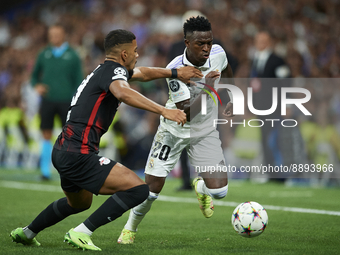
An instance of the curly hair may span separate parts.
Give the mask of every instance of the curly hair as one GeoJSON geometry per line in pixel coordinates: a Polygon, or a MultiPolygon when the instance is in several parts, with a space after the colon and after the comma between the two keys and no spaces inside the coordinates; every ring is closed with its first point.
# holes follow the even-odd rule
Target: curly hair
{"type": "Polygon", "coordinates": [[[120,29],[116,29],[118,30],[113,30],[109,32],[105,38],[104,43],[104,48],[106,53],[109,53],[113,47],[114,47],[120,44],[131,43],[132,43],[132,41],[136,39],[136,36],[131,32],[126,30],[120,29]]]}
{"type": "Polygon", "coordinates": [[[196,17],[192,17],[186,20],[186,21],[183,26],[184,34],[184,38],[187,38],[187,34],[190,34],[194,32],[195,31],[211,31],[211,25],[208,19],[202,16],[198,16],[196,17]]]}

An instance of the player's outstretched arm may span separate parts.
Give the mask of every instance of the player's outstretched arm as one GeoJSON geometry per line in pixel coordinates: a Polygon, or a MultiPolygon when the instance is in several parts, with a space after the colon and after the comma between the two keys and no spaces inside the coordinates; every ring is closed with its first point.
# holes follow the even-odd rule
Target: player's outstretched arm
{"type": "Polygon", "coordinates": [[[120,80],[116,80],[111,83],[109,88],[111,92],[118,100],[127,104],[134,107],[152,112],[163,115],[167,119],[171,120],[183,125],[186,123],[186,115],[183,110],[173,109],[167,109],[163,106],[158,104],[151,100],[147,98],[135,90],[131,89],[129,85],[126,81],[120,80]]]}
{"type": "Polygon", "coordinates": [[[178,69],[176,69],[177,73],[177,77],[174,77],[171,69],[154,67],[138,67],[134,68],[134,72],[132,77],[129,81],[135,81],[135,80],[144,82],[156,79],[163,78],[176,78],[180,80],[185,83],[189,83],[190,79],[193,78],[202,78],[203,76],[201,72],[201,71],[196,68],[190,66],[186,66],[178,69]]]}

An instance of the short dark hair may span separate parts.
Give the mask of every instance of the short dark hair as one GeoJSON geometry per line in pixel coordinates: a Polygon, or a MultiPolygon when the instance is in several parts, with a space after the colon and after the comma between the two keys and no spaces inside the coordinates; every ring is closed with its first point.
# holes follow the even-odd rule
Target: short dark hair
{"type": "Polygon", "coordinates": [[[183,26],[184,34],[184,38],[186,38],[188,33],[192,33],[195,31],[211,31],[211,25],[208,19],[202,16],[198,16],[196,17],[192,17],[186,20],[186,21],[183,26]]]}
{"type": "Polygon", "coordinates": [[[131,43],[132,43],[132,41],[136,39],[136,36],[131,32],[126,30],[120,29],[116,29],[118,30],[113,30],[108,33],[104,40],[104,45],[105,53],[109,53],[113,47],[114,47],[120,44],[131,43]]]}

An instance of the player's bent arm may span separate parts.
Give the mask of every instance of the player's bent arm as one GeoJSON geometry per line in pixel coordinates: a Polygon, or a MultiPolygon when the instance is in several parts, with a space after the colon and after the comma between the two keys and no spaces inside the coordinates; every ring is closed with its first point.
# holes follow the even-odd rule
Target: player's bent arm
{"type": "Polygon", "coordinates": [[[167,109],[163,106],[147,98],[135,90],[131,88],[129,84],[125,81],[121,80],[116,80],[111,83],[109,88],[111,92],[119,101],[127,104],[134,107],[152,112],[163,115],[167,119],[169,119],[178,123],[184,125],[186,121],[186,116],[184,112],[180,110],[176,109],[167,109]]]}
{"type": "Polygon", "coordinates": [[[184,111],[185,112],[187,121],[189,121],[193,118],[200,112],[201,104],[201,98],[200,94],[202,94],[205,92],[201,92],[190,106],[190,99],[189,99],[176,103],[176,107],[179,109],[184,111]]]}
{"type": "Polygon", "coordinates": [[[171,69],[155,67],[138,67],[134,68],[134,72],[130,80],[131,81],[142,81],[144,82],[156,79],[163,78],[177,78],[182,81],[182,82],[187,83],[189,82],[191,78],[200,78],[203,76],[201,72],[197,69],[193,67],[189,66],[185,66],[187,67],[182,67],[178,69],[176,69],[177,71],[177,77],[172,77],[172,73],[171,69]]]}
{"type": "MultiPolygon", "coordinates": [[[[227,68],[223,70],[221,74],[221,78],[224,78],[224,82],[225,82],[228,84],[234,85],[235,84],[233,74],[232,69],[229,63],[228,62],[227,68]]],[[[223,112],[223,115],[227,117],[233,117],[233,100],[232,93],[227,88],[227,90],[230,100],[227,105],[223,112]]]]}
{"type": "MultiPolygon", "coordinates": [[[[190,99],[189,99],[176,103],[176,107],[179,109],[184,111],[186,115],[187,121],[191,121],[201,110],[201,95],[203,94],[207,94],[206,92],[202,90],[191,104],[190,103],[190,99]]],[[[206,88],[207,90],[209,89],[207,88],[206,88]]]]}
{"type": "Polygon", "coordinates": [[[204,94],[208,94],[204,91],[212,91],[209,89],[215,85],[213,85],[215,81],[220,75],[220,73],[216,71],[212,71],[205,76],[206,80],[206,82],[210,84],[209,87],[205,86],[205,90],[202,90],[198,95],[193,102],[190,102],[190,99],[189,99],[179,102],[176,103],[176,107],[179,109],[183,110],[187,115],[187,121],[189,121],[195,117],[201,110],[201,95],[204,94]]]}
{"type": "Polygon", "coordinates": [[[231,67],[229,63],[228,63],[227,67],[223,70],[221,74],[221,78],[223,78],[227,79],[228,82],[230,82],[230,84],[234,84],[233,72],[231,67]]]}

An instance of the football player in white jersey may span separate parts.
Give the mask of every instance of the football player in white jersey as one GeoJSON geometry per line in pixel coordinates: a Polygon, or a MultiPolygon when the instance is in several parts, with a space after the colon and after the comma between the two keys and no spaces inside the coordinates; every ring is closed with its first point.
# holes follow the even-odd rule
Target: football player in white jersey
{"type": "MultiPolygon", "coordinates": [[[[177,79],[167,79],[169,90],[169,99],[166,104],[166,108],[175,109],[182,109],[187,115],[187,123],[183,126],[162,117],[160,121],[160,125],[154,139],[146,165],[145,172],[145,180],[150,190],[149,198],[139,205],[131,209],[129,218],[119,238],[117,243],[126,244],[134,243],[137,227],[151,207],[152,203],[156,200],[163,187],[167,176],[179,160],[182,150],[187,149],[190,162],[193,166],[225,166],[225,162],[218,131],[213,125],[213,119],[218,119],[218,110],[212,99],[206,101],[208,114],[201,115],[201,94],[213,94],[211,89],[218,80],[222,77],[232,79],[233,75],[225,52],[222,47],[213,43],[213,36],[210,23],[205,17],[199,16],[187,19],[183,26],[186,48],[183,54],[177,57],[168,64],[167,68],[175,69],[184,66],[193,66],[200,69],[205,79],[203,83],[197,83],[197,86],[189,86],[177,79]]],[[[220,199],[226,196],[228,191],[228,181],[227,174],[217,175],[221,173],[211,173],[194,179],[193,183],[202,213],[207,218],[211,217],[214,209],[212,198],[220,199]]],[[[227,105],[223,113],[227,117],[233,117],[231,100],[227,105]]]]}

